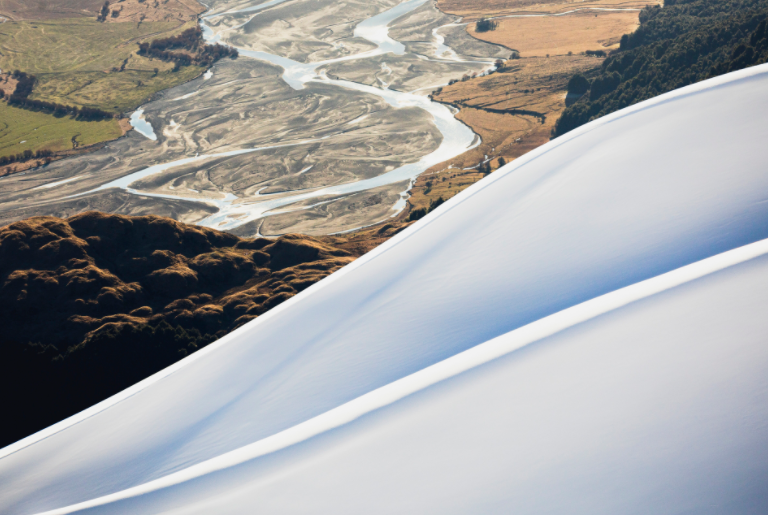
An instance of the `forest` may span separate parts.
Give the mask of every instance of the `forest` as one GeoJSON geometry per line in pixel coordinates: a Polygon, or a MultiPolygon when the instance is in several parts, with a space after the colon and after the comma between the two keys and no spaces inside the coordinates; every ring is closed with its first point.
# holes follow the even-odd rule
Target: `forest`
{"type": "Polygon", "coordinates": [[[672,90],[733,71],[768,62],[768,0],[667,0],[664,7],[648,6],[640,12],[640,27],[633,33],[622,36],[620,47],[604,60],[599,74],[585,85],[581,77],[571,81],[574,90],[569,89],[569,93],[584,94],[579,100],[564,111],[553,130],[553,136],[560,136],[590,121],[672,90]]]}

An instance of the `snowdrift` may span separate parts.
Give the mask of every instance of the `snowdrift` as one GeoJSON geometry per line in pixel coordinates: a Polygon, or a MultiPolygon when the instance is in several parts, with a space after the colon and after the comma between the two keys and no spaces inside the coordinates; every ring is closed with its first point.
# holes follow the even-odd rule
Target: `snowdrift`
{"type": "Polygon", "coordinates": [[[0,512],[4,513],[257,513],[764,513],[768,507],[768,255],[768,123],[768,66],[759,66],[682,89],[597,120],[530,153],[467,190],[388,243],[229,336],[98,406],[0,451],[0,512]]]}

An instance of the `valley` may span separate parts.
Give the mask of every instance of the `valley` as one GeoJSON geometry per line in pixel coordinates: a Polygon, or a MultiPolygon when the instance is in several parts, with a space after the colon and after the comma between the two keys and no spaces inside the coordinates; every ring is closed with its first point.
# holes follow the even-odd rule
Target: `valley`
{"type": "Polygon", "coordinates": [[[0,513],[11,515],[125,514],[366,513],[721,513],[752,515],[765,511],[767,398],[768,177],[762,143],[768,136],[768,0],[666,0],[665,5],[630,0],[0,0],[0,387],[6,420],[0,429],[0,513]]]}
{"type": "MultiPolygon", "coordinates": [[[[21,179],[15,197],[29,214],[68,214],[95,200],[93,194],[77,200],[61,199],[109,184],[109,177],[118,178],[157,164],[159,154],[165,164],[207,153],[202,164],[186,163],[172,175],[164,174],[142,181],[140,191],[158,203],[177,200],[188,206],[189,221],[203,221],[212,200],[238,197],[227,220],[209,220],[213,227],[233,229],[258,219],[261,211],[316,198],[316,205],[297,205],[290,219],[278,211],[264,223],[252,224],[238,230],[258,234],[278,234],[288,232],[331,233],[369,225],[398,212],[391,209],[401,201],[410,181],[432,162],[473,143],[475,135],[452,119],[449,109],[433,104],[423,95],[411,95],[377,88],[367,90],[360,84],[348,81],[343,88],[324,84],[332,79],[314,81],[306,87],[282,80],[278,69],[257,61],[220,63],[209,74],[186,85],[163,93],[163,98],[144,107],[144,117],[152,123],[157,140],[147,140],[136,132],[98,152],[59,164],[54,163],[32,176],[21,179]],[[61,179],[77,175],[81,177],[56,189],[28,194],[30,179],[49,177],[54,173],[61,179]],[[455,126],[447,140],[430,119],[436,116],[455,126]],[[220,126],[233,120],[238,125],[256,130],[219,132],[220,126]],[[269,194],[264,206],[252,207],[269,194]],[[248,89],[253,82],[259,82],[259,90],[248,89]],[[244,111],[244,101],[252,106],[251,112],[244,111]],[[126,158],[114,161],[114,154],[122,154],[126,158]],[[317,224],[316,218],[326,218],[326,224],[317,224]],[[427,155],[427,165],[418,164],[427,155]],[[353,204],[365,209],[348,209],[353,204]],[[427,113],[420,106],[432,106],[427,113]],[[117,145],[127,151],[114,151],[117,145]],[[302,191],[297,197],[289,192],[302,191]]],[[[306,65],[277,56],[275,62],[303,74],[334,60],[306,65]]],[[[445,80],[457,72],[435,62],[437,80],[445,80]]],[[[460,71],[490,65],[487,61],[465,65],[460,71]]],[[[224,42],[232,38],[223,28],[224,42]]],[[[389,43],[385,28],[382,43],[389,43]]],[[[325,77],[325,70],[318,70],[318,77],[325,77]]],[[[209,38],[218,42],[222,33],[209,38]]],[[[387,27],[388,18],[377,25],[387,27]]],[[[20,213],[7,213],[7,220],[20,213]]],[[[11,209],[14,201],[3,203],[11,209]]],[[[251,51],[241,48],[241,56],[251,51]]]]}
{"type": "Polygon", "coordinates": [[[317,235],[344,232],[407,216],[409,211],[442,196],[449,197],[485,175],[476,169],[487,160],[494,169],[548,140],[552,125],[565,106],[564,87],[574,70],[587,71],[600,65],[600,59],[579,54],[548,59],[525,55],[507,45],[482,42],[472,32],[473,23],[442,12],[429,0],[351,3],[291,1],[262,3],[222,1],[211,3],[202,20],[208,42],[229,44],[239,50],[239,60],[218,62],[205,76],[159,93],[142,108],[142,118],[151,124],[150,139],[134,131],[94,152],[3,179],[1,220],[8,222],[32,215],[66,216],[97,207],[124,214],[142,214],[150,206],[165,215],[246,236],[273,236],[295,232],[317,235]],[[445,188],[426,188],[435,173],[445,188]],[[59,187],[41,188],[46,182],[62,182],[59,187]],[[455,179],[443,180],[447,169],[455,179]]]}

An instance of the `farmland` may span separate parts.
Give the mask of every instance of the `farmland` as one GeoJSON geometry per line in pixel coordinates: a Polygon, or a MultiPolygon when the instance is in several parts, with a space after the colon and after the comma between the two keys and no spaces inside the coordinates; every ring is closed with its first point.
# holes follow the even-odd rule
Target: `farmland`
{"type": "Polygon", "coordinates": [[[195,22],[154,22],[137,25],[132,23],[101,23],[89,18],[68,19],[6,23],[0,36],[0,67],[4,70],[19,70],[37,76],[38,82],[31,98],[81,107],[91,107],[117,113],[133,109],[156,92],[190,80],[205,70],[192,66],[173,72],[173,64],[136,55],[138,42],[171,35],[193,26],[195,22]]]}
{"type": "MultiPolygon", "coordinates": [[[[68,116],[60,117],[10,106],[5,102],[0,102],[0,157],[22,153],[26,150],[49,150],[56,152],[72,149],[74,145],[81,146],[88,146],[109,139],[115,139],[122,134],[119,122],[115,119],[100,121],[79,121],[68,116]]],[[[20,168],[17,164],[14,168],[20,168]]]]}
{"type": "MultiPolygon", "coordinates": [[[[99,109],[121,117],[147,101],[158,92],[189,81],[206,71],[204,67],[192,65],[174,68],[174,63],[137,55],[138,43],[173,36],[196,25],[197,15],[205,9],[193,0],[169,0],[162,4],[127,0],[115,3],[104,23],[97,20],[93,1],[69,2],[64,6],[42,0],[22,3],[6,0],[0,0],[0,13],[10,20],[2,24],[0,32],[0,68],[5,74],[0,77],[0,86],[7,99],[14,91],[14,80],[7,72],[19,70],[35,77],[36,81],[30,99],[79,108],[99,109]]],[[[25,110],[2,103],[0,107],[2,126],[0,141],[0,157],[20,153],[26,150],[59,152],[114,139],[125,133],[127,120],[110,120],[99,122],[86,122],[67,116],[54,116],[49,113],[25,110]]],[[[6,167],[5,172],[27,168],[28,165],[6,167]]]]}

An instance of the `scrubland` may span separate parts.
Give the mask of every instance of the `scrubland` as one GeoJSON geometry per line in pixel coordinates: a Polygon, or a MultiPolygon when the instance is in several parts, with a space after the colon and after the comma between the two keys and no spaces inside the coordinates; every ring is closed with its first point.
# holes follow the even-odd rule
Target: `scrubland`
{"type": "Polygon", "coordinates": [[[81,107],[91,107],[117,113],[132,109],[159,91],[190,80],[204,71],[198,67],[183,67],[177,72],[172,72],[173,64],[136,55],[138,42],[171,36],[196,24],[187,22],[103,23],[88,18],[5,23],[0,38],[0,67],[4,70],[20,70],[37,77],[38,82],[31,98],[81,107]],[[124,62],[124,71],[119,71],[124,62]]]}
{"type": "Polygon", "coordinates": [[[43,113],[23,109],[9,105],[5,102],[0,102],[0,156],[19,153],[29,150],[50,150],[56,152],[71,149],[76,146],[88,146],[109,139],[114,139],[123,134],[118,120],[90,121],[80,121],[67,116],[59,118],[43,113]]]}
{"type": "MultiPolygon", "coordinates": [[[[4,363],[14,362],[13,375],[24,395],[15,396],[7,406],[10,424],[4,424],[0,437],[0,447],[77,412],[137,382],[260,315],[354,260],[369,248],[337,238],[325,241],[299,235],[287,235],[275,240],[248,239],[155,216],[134,217],[88,212],[66,219],[47,217],[32,218],[0,228],[0,322],[4,328],[0,351],[4,363]]],[[[381,240],[392,235],[381,231],[381,240]]]]}

